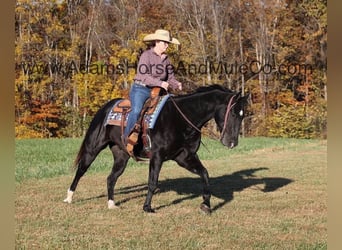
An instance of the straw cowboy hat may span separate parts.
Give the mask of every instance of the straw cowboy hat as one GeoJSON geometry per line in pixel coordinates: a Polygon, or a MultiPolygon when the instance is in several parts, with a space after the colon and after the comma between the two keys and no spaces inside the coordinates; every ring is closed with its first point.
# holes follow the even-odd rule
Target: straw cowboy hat
{"type": "Polygon", "coordinates": [[[178,40],[178,39],[171,37],[170,32],[166,30],[160,29],[159,29],[154,32],[156,33],[149,34],[144,37],[143,41],[145,42],[159,40],[175,44],[180,45],[180,43],[178,40]]]}

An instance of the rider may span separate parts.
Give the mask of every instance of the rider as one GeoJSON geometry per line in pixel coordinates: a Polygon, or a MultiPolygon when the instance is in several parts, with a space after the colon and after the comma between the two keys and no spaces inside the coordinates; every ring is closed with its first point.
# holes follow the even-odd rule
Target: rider
{"type": "Polygon", "coordinates": [[[161,87],[167,91],[169,87],[181,90],[182,88],[182,83],[176,80],[174,75],[173,68],[167,56],[166,51],[170,43],[178,45],[180,44],[176,38],[172,38],[168,30],[157,29],[155,32],[144,37],[143,42],[151,42],[152,47],[141,54],[137,68],[137,73],[134,79],[134,82],[129,93],[131,104],[131,111],[128,117],[127,124],[124,133],[124,140],[128,137],[138,119],[144,104],[150,95],[152,87],[161,87]]]}

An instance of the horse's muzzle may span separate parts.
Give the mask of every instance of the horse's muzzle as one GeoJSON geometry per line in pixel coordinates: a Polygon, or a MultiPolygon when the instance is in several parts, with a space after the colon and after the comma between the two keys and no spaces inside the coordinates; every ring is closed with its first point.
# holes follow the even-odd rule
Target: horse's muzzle
{"type": "Polygon", "coordinates": [[[237,146],[238,143],[233,141],[227,141],[221,140],[221,142],[222,144],[230,149],[232,149],[237,146]]]}

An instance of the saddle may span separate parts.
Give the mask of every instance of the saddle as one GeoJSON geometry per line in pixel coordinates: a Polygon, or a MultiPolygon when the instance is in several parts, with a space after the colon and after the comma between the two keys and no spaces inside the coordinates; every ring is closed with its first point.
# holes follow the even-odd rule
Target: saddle
{"type": "Polygon", "coordinates": [[[123,99],[118,105],[114,106],[113,111],[116,112],[121,113],[125,112],[129,112],[131,109],[131,103],[129,99],[123,99]]]}
{"type": "MultiPolygon", "coordinates": [[[[143,107],[139,117],[131,132],[126,140],[127,145],[126,146],[126,150],[133,158],[137,160],[134,151],[134,147],[138,142],[139,139],[141,139],[143,144],[142,155],[146,158],[150,158],[151,154],[150,150],[151,144],[150,138],[148,134],[148,125],[144,118],[145,115],[151,115],[155,110],[161,96],[161,92],[162,92],[160,87],[154,87],[151,91],[150,97],[146,101],[143,107]]],[[[129,99],[124,99],[118,104],[113,107],[113,112],[121,114],[121,119],[116,121],[112,121],[109,125],[116,125],[121,127],[121,134],[124,135],[124,129],[126,125],[126,119],[128,114],[131,110],[131,103],[129,99]]],[[[123,144],[125,145],[124,139],[123,144]]]]}

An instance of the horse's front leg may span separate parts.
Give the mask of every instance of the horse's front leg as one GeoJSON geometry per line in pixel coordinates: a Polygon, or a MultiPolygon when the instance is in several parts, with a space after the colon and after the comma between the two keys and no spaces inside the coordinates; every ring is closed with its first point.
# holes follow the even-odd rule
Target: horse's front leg
{"type": "Polygon", "coordinates": [[[147,212],[152,213],[156,212],[152,209],[151,205],[152,197],[157,187],[159,175],[161,169],[162,161],[157,157],[153,156],[150,161],[149,170],[148,188],[148,192],[146,198],[143,208],[144,211],[147,212]]]}
{"type": "Polygon", "coordinates": [[[199,175],[200,175],[203,182],[203,202],[200,207],[202,211],[203,211],[208,214],[209,214],[212,212],[210,202],[211,194],[209,182],[209,176],[206,168],[202,166],[203,167],[199,169],[199,175]]]}
{"type": "Polygon", "coordinates": [[[203,166],[196,153],[192,153],[188,152],[185,150],[175,159],[178,164],[191,172],[200,176],[203,184],[203,201],[201,204],[200,209],[206,213],[206,214],[210,214],[212,212],[210,203],[211,195],[209,180],[209,175],[207,169],[203,166]]]}

